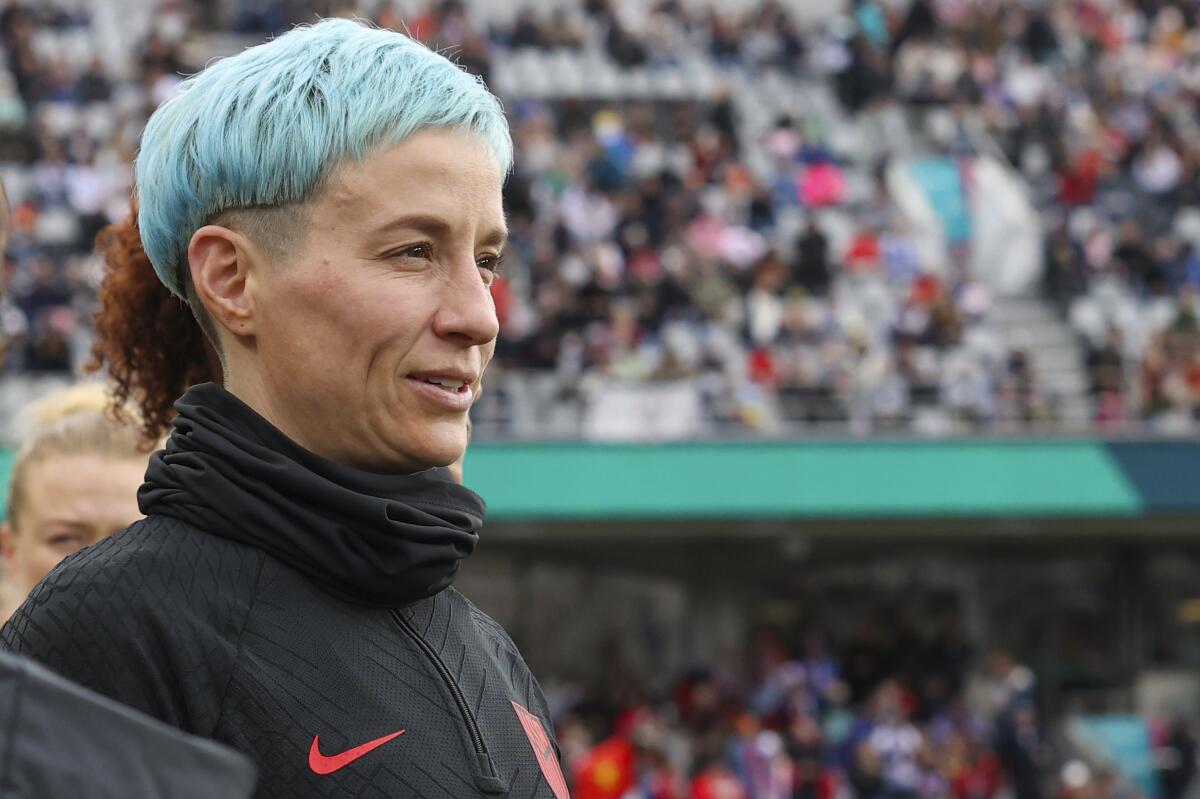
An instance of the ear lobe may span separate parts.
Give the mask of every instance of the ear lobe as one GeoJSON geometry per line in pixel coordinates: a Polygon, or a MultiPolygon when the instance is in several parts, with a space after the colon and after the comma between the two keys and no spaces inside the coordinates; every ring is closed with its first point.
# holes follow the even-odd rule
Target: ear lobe
{"type": "Polygon", "coordinates": [[[256,264],[252,245],[241,233],[218,225],[206,225],[195,232],[190,240],[187,255],[193,286],[199,299],[214,322],[235,336],[253,335],[253,305],[248,287],[256,264]]]}

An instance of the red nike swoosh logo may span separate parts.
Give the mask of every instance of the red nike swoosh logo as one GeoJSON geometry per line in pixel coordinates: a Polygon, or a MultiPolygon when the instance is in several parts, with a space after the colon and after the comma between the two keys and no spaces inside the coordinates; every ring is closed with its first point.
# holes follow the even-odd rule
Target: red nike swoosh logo
{"type": "Polygon", "coordinates": [[[365,743],[336,755],[328,756],[322,755],[319,749],[319,735],[315,736],[309,753],[309,766],[312,771],[321,775],[333,773],[390,741],[404,734],[406,730],[401,730],[365,743]]]}

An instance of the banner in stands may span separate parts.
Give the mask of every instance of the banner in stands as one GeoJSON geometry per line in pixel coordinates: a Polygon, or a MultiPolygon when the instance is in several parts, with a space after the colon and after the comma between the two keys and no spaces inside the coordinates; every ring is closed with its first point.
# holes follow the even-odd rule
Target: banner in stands
{"type": "Polygon", "coordinates": [[[1014,171],[995,159],[984,156],[974,160],[970,174],[970,212],[974,223],[969,262],[971,274],[1003,296],[1019,295],[1037,288],[1043,269],[1043,235],[1041,218],[1029,198],[1024,180],[1014,171]]]}
{"type": "Polygon", "coordinates": [[[699,393],[693,381],[657,381],[649,383],[630,383],[612,382],[601,385],[591,394],[584,426],[585,435],[589,440],[603,441],[636,439],[646,441],[677,440],[695,437],[702,432],[704,425],[703,410],[700,405],[699,393]]]}
{"type": "Polygon", "coordinates": [[[972,237],[972,219],[967,189],[958,160],[944,157],[914,158],[908,165],[909,170],[940,220],[945,238],[951,246],[967,242],[972,237]]]}
{"type": "Polygon", "coordinates": [[[938,275],[947,274],[951,251],[961,247],[972,276],[1003,296],[1020,295],[1036,287],[1042,272],[1042,228],[1040,218],[1028,195],[1024,181],[1015,171],[991,156],[972,158],[922,157],[895,164],[887,170],[888,191],[914,230],[925,268],[938,275]]]}

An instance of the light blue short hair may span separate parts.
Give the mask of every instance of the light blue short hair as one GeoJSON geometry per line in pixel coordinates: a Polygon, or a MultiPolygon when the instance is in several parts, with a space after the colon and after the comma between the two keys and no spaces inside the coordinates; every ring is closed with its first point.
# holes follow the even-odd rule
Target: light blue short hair
{"type": "Polygon", "coordinates": [[[361,159],[378,146],[398,143],[423,129],[441,125],[477,133],[496,156],[503,175],[512,167],[512,140],[501,105],[480,80],[408,36],[347,19],[332,19],[295,29],[271,41],[218,61],[182,83],[180,92],[159,106],[146,125],[136,163],[140,231],[143,245],[158,277],[176,296],[184,297],[187,246],[194,231],[223,211],[304,202],[315,195],[332,169],[345,161],[361,159]]]}

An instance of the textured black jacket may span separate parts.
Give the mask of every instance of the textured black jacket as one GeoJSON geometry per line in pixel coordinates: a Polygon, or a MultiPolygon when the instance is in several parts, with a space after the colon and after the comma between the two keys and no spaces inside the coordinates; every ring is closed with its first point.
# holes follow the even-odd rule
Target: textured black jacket
{"type": "Polygon", "coordinates": [[[3,647],[39,660],[64,676],[191,733],[213,738],[248,754],[259,768],[259,797],[421,797],[425,799],[482,796],[566,798],[547,708],[538,685],[505,631],[448,585],[460,559],[472,549],[482,514],[482,503],[439,470],[407,478],[367,475],[332,464],[299,448],[231,395],[209,384],[191,390],[177,406],[182,411],[166,451],[153,457],[139,500],[148,518],[63,562],[38,587],[0,634],[3,647]]]}

